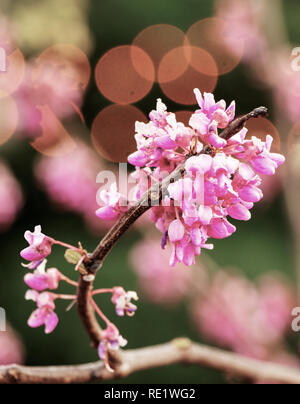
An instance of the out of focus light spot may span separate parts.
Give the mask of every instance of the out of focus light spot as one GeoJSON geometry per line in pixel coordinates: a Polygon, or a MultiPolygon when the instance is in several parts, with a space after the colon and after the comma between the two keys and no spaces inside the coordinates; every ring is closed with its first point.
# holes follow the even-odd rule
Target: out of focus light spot
{"type": "Polygon", "coordinates": [[[18,121],[18,110],[15,101],[9,96],[0,98],[0,145],[4,144],[14,133],[17,127],[18,121]]]}
{"type": "Polygon", "coordinates": [[[124,45],[112,49],[105,54],[99,61],[96,67],[95,74],[96,83],[100,92],[112,102],[120,104],[129,104],[137,102],[146,96],[153,86],[155,73],[153,64],[146,52],[136,46],[124,45]]]}
{"type": "Polygon", "coordinates": [[[160,86],[165,95],[174,101],[181,104],[188,105],[193,105],[197,103],[193,91],[194,88],[198,88],[203,92],[213,92],[216,86],[218,78],[218,69],[214,59],[206,50],[193,47],[188,48],[184,47],[183,51],[187,51],[190,56],[190,61],[193,62],[193,66],[189,65],[183,74],[175,80],[160,83],[160,86]]]}
{"type": "Polygon", "coordinates": [[[24,57],[21,51],[17,49],[10,54],[6,56],[6,72],[0,72],[0,98],[5,97],[15,92],[23,81],[25,73],[25,62],[24,57]]]}
{"type": "Polygon", "coordinates": [[[48,48],[37,57],[35,61],[35,68],[32,77],[33,82],[40,82],[40,76],[44,74],[45,70],[50,67],[57,70],[57,74],[62,75],[69,84],[70,87],[75,91],[84,91],[86,88],[90,79],[91,73],[91,69],[89,61],[84,52],[75,46],[70,44],[58,44],[48,48]]]}
{"type": "Polygon", "coordinates": [[[42,135],[32,142],[31,144],[33,148],[42,154],[53,157],[66,155],[76,148],[76,143],[72,138],[63,125],[50,108],[46,105],[37,107],[41,113],[41,118],[40,125],[42,129],[42,135]]]}
{"type": "Polygon", "coordinates": [[[92,126],[92,142],[97,152],[104,158],[113,162],[126,162],[128,155],[136,150],[136,142],[134,137],[135,131],[135,122],[138,121],[146,122],[147,120],[145,115],[136,107],[128,105],[110,105],[102,110],[95,119],[92,126]]]}
{"type": "Polygon", "coordinates": [[[190,125],[189,124],[189,121],[193,112],[185,110],[183,110],[175,112],[176,117],[177,121],[182,123],[186,126],[190,125]]]}
{"type": "Polygon", "coordinates": [[[266,140],[266,135],[270,134],[273,138],[273,141],[271,151],[274,152],[280,152],[281,148],[281,141],[279,133],[277,129],[271,121],[262,117],[257,118],[253,118],[248,121],[245,126],[248,130],[248,133],[246,137],[248,139],[254,136],[264,141],[266,140]]]}
{"type": "Polygon", "coordinates": [[[185,56],[185,47],[179,47],[174,49],[165,54],[165,55],[162,59],[159,65],[157,75],[157,81],[160,83],[164,83],[172,81],[176,79],[182,75],[187,69],[189,64],[188,60],[185,56]]]}
{"type": "MultiPolygon", "coordinates": [[[[176,27],[168,24],[156,24],[148,27],[139,33],[133,41],[133,45],[143,49],[149,55],[153,62],[157,75],[159,72],[159,66],[166,54],[167,54],[172,50],[183,46],[185,39],[185,33],[176,27]]],[[[173,62],[172,71],[172,76],[171,80],[177,78],[180,74],[183,64],[183,60],[179,60],[173,57],[177,55],[171,53],[168,60],[164,60],[163,69],[171,62],[173,62]],[[176,77],[173,77],[175,73],[176,77]]],[[[164,73],[160,72],[161,77],[160,77],[159,81],[165,80],[166,77],[164,73]]]]}
{"type": "MultiPolygon", "coordinates": [[[[207,50],[214,58],[217,64],[219,75],[225,74],[233,70],[239,63],[243,55],[244,49],[244,41],[240,38],[236,38],[232,37],[231,28],[224,20],[214,17],[201,20],[192,25],[187,32],[187,44],[207,50]],[[234,48],[234,52],[230,50],[231,46],[234,48]],[[228,45],[229,39],[230,41],[230,47],[228,45]]],[[[197,65],[193,67],[197,69],[197,65]]]]}

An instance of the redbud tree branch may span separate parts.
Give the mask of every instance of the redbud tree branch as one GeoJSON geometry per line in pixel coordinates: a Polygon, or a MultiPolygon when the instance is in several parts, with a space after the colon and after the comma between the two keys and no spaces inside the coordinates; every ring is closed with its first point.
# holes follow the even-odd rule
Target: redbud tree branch
{"type": "Polygon", "coordinates": [[[27,367],[14,365],[8,366],[0,366],[0,384],[59,384],[86,383],[98,381],[105,381],[124,378],[135,372],[172,365],[177,363],[197,365],[222,371],[232,377],[238,377],[242,380],[284,384],[300,384],[300,372],[294,369],[279,365],[247,358],[240,355],[194,343],[184,338],[179,338],[168,343],[144,348],[122,351],[120,355],[120,362],[116,367],[114,373],[108,371],[102,361],[83,365],[42,367],[27,367]]]}
{"type": "MultiPolygon", "coordinates": [[[[185,168],[184,164],[181,164],[167,177],[158,184],[153,185],[116,223],[108,232],[100,242],[92,254],[85,260],[85,267],[88,274],[94,276],[102,266],[105,259],[108,254],[122,236],[140,216],[152,207],[159,203],[166,192],[169,184],[177,180],[184,174],[185,168]]],[[[101,332],[93,310],[90,306],[89,300],[93,286],[93,277],[89,282],[85,276],[81,275],[77,296],[77,309],[82,322],[93,346],[96,347],[101,340],[101,332]]],[[[258,107],[249,113],[238,118],[230,123],[219,136],[227,140],[233,136],[241,130],[249,119],[267,115],[268,111],[266,107],[258,107]]],[[[211,154],[213,149],[209,146],[205,146],[200,154],[211,154]]]]}

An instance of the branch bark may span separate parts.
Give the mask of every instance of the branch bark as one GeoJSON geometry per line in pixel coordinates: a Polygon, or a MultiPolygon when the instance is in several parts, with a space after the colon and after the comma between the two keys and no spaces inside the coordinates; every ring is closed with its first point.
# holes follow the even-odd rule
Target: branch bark
{"type": "Polygon", "coordinates": [[[27,367],[15,365],[5,366],[0,366],[0,384],[60,384],[85,383],[124,378],[133,373],[144,370],[172,365],[177,363],[198,365],[222,371],[232,376],[237,376],[244,379],[268,383],[293,384],[300,384],[300,372],[294,369],[271,363],[259,361],[192,342],[185,338],[180,338],[164,344],[132,350],[121,351],[120,356],[121,360],[114,373],[107,371],[102,361],[83,365],[42,367],[27,367]]]}

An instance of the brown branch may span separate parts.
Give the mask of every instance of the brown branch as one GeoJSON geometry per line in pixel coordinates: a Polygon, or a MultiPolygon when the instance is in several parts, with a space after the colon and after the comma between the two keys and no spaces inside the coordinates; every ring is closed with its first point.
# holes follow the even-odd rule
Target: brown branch
{"type": "MultiPolygon", "coordinates": [[[[159,183],[151,187],[116,223],[108,232],[100,242],[94,251],[85,261],[85,268],[90,275],[95,275],[102,266],[105,259],[108,254],[121,237],[139,217],[153,206],[159,203],[167,191],[169,184],[180,178],[185,173],[185,165],[181,164],[167,177],[159,183]]],[[[101,339],[101,331],[89,302],[90,293],[93,287],[93,279],[87,281],[84,275],[81,275],[79,283],[77,305],[77,309],[83,324],[91,340],[93,346],[97,346],[101,339]]],[[[245,124],[249,119],[267,115],[267,108],[260,107],[255,109],[251,112],[231,122],[225,130],[220,135],[223,139],[228,139],[234,135],[243,128],[245,124]]],[[[200,154],[211,154],[212,148],[208,145],[203,148],[200,154]]]]}
{"type": "Polygon", "coordinates": [[[247,121],[253,118],[257,118],[261,116],[267,116],[268,114],[268,110],[267,108],[262,106],[255,109],[251,112],[243,116],[238,118],[231,123],[231,124],[226,127],[220,135],[220,137],[227,140],[231,137],[238,133],[245,125],[247,121]]]}
{"type": "Polygon", "coordinates": [[[77,293],[77,311],[81,319],[83,325],[90,339],[92,347],[96,348],[101,340],[101,329],[97,320],[95,316],[95,312],[90,303],[91,293],[93,286],[93,282],[89,282],[85,281],[83,276],[80,276],[78,288],[77,293]]]}
{"type": "Polygon", "coordinates": [[[122,351],[120,355],[121,360],[114,373],[107,371],[102,361],[83,365],[42,367],[27,367],[14,365],[0,366],[0,384],[48,384],[55,383],[59,384],[84,383],[122,378],[139,371],[172,365],[177,363],[198,365],[222,371],[230,375],[249,380],[269,383],[294,384],[300,384],[300,371],[292,368],[248,358],[232,353],[194,343],[184,338],[179,338],[168,343],[144,348],[122,351]]]}

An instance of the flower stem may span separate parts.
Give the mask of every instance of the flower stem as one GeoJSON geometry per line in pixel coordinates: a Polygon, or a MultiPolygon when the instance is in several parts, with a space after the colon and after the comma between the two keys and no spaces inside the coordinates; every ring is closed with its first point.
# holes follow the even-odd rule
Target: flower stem
{"type": "Polygon", "coordinates": [[[101,319],[105,322],[107,326],[112,324],[112,323],[104,314],[100,309],[93,299],[91,297],[90,301],[92,306],[101,319]]]}
{"type": "Polygon", "coordinates": [[[106,288],[108,289],[99,289],[95,290],[92,292],[92,296],[99,294],[108,293],[113,293],[113,289],[112,289],[106,288]]]}

